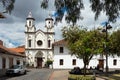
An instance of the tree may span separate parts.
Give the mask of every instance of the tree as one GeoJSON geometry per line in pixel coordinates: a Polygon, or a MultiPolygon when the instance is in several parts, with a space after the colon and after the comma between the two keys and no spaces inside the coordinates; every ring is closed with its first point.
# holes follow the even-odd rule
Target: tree
{"type": "Polygon", "coordinates": [[[110,53],[111,55],[115,55],[120,56],[120,35],[119,37],[120,33],[120,30],[116,30],[118,31],[115,31],[111,34],[110,39],[109,47],[110,53]]]}
{"type": "MultiPolygon", "coordinates": [[[[74,24],[78,21],[76,20],[82,19],[81,14],[81,10],[84,9],[84,4],[83,0],[54,0],[54,4],[56,9],[55,17],[56,21],[57,22],[61,21],[65,13],[65,11],[67,12],[67,16],[65,16],[65,18],[68,23],[72,22],[74,26],[74,24]]],[[[99,16],[101,12],[104,12],[108,18],[108,21],[113,22],[115,22],[117,18],[118,16],[119,18],[120,12],[120,0],[89,0],[91,5],[90,4],[91,9],[95,14],[95,19],[96,21],[99,16]]],[[[43,0],[41,4],[41,7],[45,9],[48,7],[48,1],[50,0],[43,0]]]]}
{"type": "Polygon", "coordinates": [[[11,12],[14,8],[14,6],[15,0],[0,0],[0,4],[1,2],[2,4],[5,9],[6,10],[2,13],[11,13],[11,12]]]}
{"type": "Polygon", "coordinates": [[[102,53],[103,51],[103,47],[102,43],[104,42],[104,38],[102,38],[103,34],[96,30],[88,31],[86,30],[88,29],[77,27],[79,26],[73,26],[75,27],[71,26],[73,27],[64,27],[62,30],[63,36],[67,42],[69,44],[67,45],[68,49],[72,52],[69,54],[74,55],[78,58],[83,59],[84,67],[84,74],[86,74],[86,68],[88,64],[89,66],[89,62],[93,56],[93,55],[97,55],[98,53],[102,53]]]}

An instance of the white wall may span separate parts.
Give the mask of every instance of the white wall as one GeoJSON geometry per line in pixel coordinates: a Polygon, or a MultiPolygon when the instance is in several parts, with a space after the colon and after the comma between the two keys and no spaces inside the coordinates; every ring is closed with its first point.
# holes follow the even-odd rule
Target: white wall
{"type": "MultiPolygon", "coordinates": [[[[76,66],[80,66],[78,67],[83,68],[83,64],[84,66],[82,59],[78,59],[74,56],[72,56],[69,54],[69,50],[63,45],[57,45],[59,46],[54,46],[54,56],[53,60],[54,60],[53,64],[53,68],[56,69],[70,69],[76,66]],[[59,53],[59,47],[64,47],[64,53],[59,53]],[[64,60],[64,64],[62,65],[58,64],[61,62],[59,62],[61,58],[62,59],[64,60]],[[72,60],[75,59],[76,59],[76,65],[72,65],[72,60]]],[[[120,57],[114,56],[114,58],[111,56],[109,56],[108,59],[108,64],[109,68],[120,68],[120,57]],[[113,65],[113,60],[116,59],[117,61],[117,65],[113,65]]],[[[98,64],[99,62],[98,61],[100,57],[99,55],[95,56],[92,56],[94,57],[90,60],[88,68],[91,67],[95,68],[98,64]]],[[[105,56],[103,57],[104,61],[104,69],[106,67],[106,63],[105,56]]]]}
{"type": "MultiPolygon", "coordinates": [[[[120,68],[120,57],[114,56],[116,57],[109,56],[108,59],[108,67],[111,68],[120,68]],[[116,59],[117,60],[117,64],[115,65],[113,65],[113,60],[116,59]]],[[[106,67],[106,60],[105,62],[105,66],[103,67],[106,67]]]]}
{"type": "Polygon", "coordinates": [[[23,65],[23,61],[25,61],[25,58],[17,56],[12,55],[2,54],[0,57],[0,69],[2,69],[2,59],[3,57],[6,58],[6,69],[9,68],[9,57],[12,57],[13,59],[13,65],[16,65],[18,58],[20,60],[20,64],[23,65]]]}

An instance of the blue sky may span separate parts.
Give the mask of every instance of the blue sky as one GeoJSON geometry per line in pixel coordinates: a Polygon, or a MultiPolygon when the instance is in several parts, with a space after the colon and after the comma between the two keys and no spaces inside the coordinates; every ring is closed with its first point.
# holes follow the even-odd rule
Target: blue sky
{"type": "MultiPolygon", "coordinates": [[[[45,18],[47,18],[50,12],[52,15],[55,11],[54,6],[54,4],[52,0],[48,0],[50,1],[49,3],[51,4],[47,10],[44,10],[40,8],[40,6],[41,0],[16,0],[15,5],[15,7],[11,14],[3,14],[8,18],[2,19],[0,19],[0,39],[4,41],[5,46],[10,47],[14,47],[22,45],[26,44],[25,43],[25,33],[24,35],[26,21],[26,17],[27,17],[29,12],[32,12],[33,17],[36,19],[35,24],[36,28],[39,29],[43,30],[43,29],[45,25],[45,18]]],[[[81,22],[81,20],[76,23],[79,25],[81,25],[88,28],[89,29],[93,29],[91,28],[102,26],[99,24],[107,20],[107,18],[104,13],[101,13],[101,14],[96,22],[94,19],[94,13],[91,11],[89,2],[88,0],[84,0],[85,6],[84,4],[85,8],[86,9],[82,10],[82,14],[81,14],[84,18],[81,22]]],[[[57,40],[60,40],[62,38],[61,31],[62,27],[66,25],[67,25],[64,19],[64,17],[62,21],[62,22],[58,24],[58,25],[53,28],[55,28],[55,32],[57,32],[55,36],[56,41],[57,40]]],[[[112,24],[111,22],[112,27],[113,26],[115,27],[112,29],[116,29],[116,28],[119,24],[119,18],[116,23],[112,24]]],[[[3,9],[0,5],[0,10],[1,12],[4,11],[4,7],[3,9]]]]}

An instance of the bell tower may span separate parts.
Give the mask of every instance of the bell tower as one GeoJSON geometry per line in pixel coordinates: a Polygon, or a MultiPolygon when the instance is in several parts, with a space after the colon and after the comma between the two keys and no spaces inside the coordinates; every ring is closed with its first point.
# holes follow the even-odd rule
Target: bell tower
{"type": "Polygon", "coordinates": [[[52,44],[54,41],[54,34],[55,36],[54,28],[53,19],[49,13],[49,17],[45,19],[45,23],[46,35],[47,39],[46,40],[47,45],[46,48],[51,49],[52,49],[52,44]]]}
{"type": "Polygon", "coordinates": [[[45,27],[47,32],[54,32],[54,27],[53,20],[50,14],[49,13],[49,17],[45,19],[45,27]]]}
{"type": "Polygon", "coordinates": [[[35,46],[35,35],[36,29],[34,23],[35,19],[32,17],[32,13],[30,12],[29,11],[28,17],[26,19],[25,32],[25,37],[26,41],[25,42],[25,47],[28,48],[34,48],[35,46]]]}
{"type": "Polygon", "coordinates": [[[36,28],[35,30],[35,25],[34,22],[36,20],[32,17],[32,13],[30,12],[29,11],[28,17],[26,19],[26,23],[25,28],[26,26],[26,32],[35,32],[36,28]]]}

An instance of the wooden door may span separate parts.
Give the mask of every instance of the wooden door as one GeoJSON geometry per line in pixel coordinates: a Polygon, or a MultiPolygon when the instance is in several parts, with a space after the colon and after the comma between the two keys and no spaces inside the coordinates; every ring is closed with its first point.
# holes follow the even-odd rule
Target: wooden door
{"type": "Polygon", "coordinates": [[[42,68],[42,58],[37,58],[37,68],[42,68]]]}
{"type": "Polygon", "coordinates": [[[103,68],[102,69],[104,68],[104,61],[105,60],[101,59],[99,61],[99,68],[103,68]]]}

